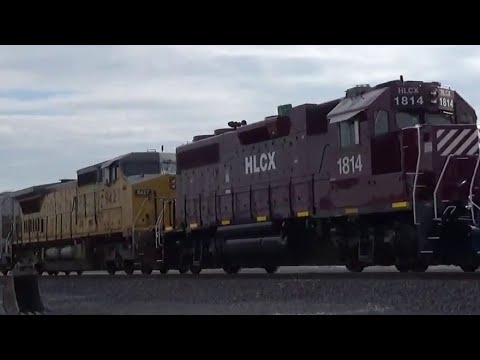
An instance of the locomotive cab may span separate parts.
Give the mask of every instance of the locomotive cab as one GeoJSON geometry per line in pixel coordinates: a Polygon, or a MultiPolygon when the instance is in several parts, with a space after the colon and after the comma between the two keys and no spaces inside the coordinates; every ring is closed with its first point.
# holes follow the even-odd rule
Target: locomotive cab
{"type": "MultiPolygon", "coordinates": [[[[412,258],[428,258],[423,263],[457,264],[469,269],[478,267],[477,251],[480,247],[476,239],[480,198],[479,163],[479,136],[475,111],[458,93],[435,82],[428,83],[415,81],[406,82],[402,79],[373,87],[361,86],[348,90],[346,96],[328,115],[330,133],[335,155],[330,167],[335,206],[343,210],[338,215],[358,216],[364,220],[363,214],[379,213],[377,221],[372,218],[366,221],[374,228],[379,228],[374,222],[388,222],[388,217],[380,214],[404,212],[396,218],[416,234],[405,240],[392,226],[399,244],[411,243],[405,252],[412,258]]],[[[372,256],[362,256],[369,261],[374,261],[372,256]]],[[[362,254],[360,240],[359,259],[362,254]]],[[[406,262],[405,258],[395,261],[406,262]]]]}

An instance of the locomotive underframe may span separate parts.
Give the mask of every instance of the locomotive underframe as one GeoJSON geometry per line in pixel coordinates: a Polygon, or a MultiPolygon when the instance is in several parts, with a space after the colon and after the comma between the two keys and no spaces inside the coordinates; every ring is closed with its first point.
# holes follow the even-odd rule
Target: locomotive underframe
{"type": "Polygon", "coordinates": [[[409,271],[423,272],[431,265],[456,265],[467,271],[475,271],[480,264],[480,230],[459,218],[443,218],[433,230],[426,231],[424,225],[414,224],[412,208],[407,210],[382,213],[341,216],[328,218],[295,218],[248,224],[222,226],[164,233],[165,250],[176,248],[163,263],[164,268],[176,268],[180,262],[183,266],[189,266],[193,273],[198,273],[203,269],[223,268],[227,273],[236,273],[242,268],[265,268],[268,273],[273,272],[280,266],[303,266],[307,265],[324,266],[344,265],[351,271],[360,271],[369,266],[396,266],[400,272],[409,271]],[[436,238],[432,251],[422,252],[422,248],[430,239],[436,238]]]}
{"type": "Polygon", "coordinates": [[[134,270],[140,269],[148,274],[155,267],[158,249],[145,246],[151,243],[152,230],[137,231],[138,240],[134,243],[131,236],[126,236],[121,233],[116,233],[105,236],[93,236],[76,239],[65,239],[39,242],[19,243],[13,244],[14,259],[28,259],[33,262],[38,273],[46,272],[53,275],[63,272],[67,274],[74,272],[80,274],[87,271],[107,270],[111,275],[120,269],[132,274],[134,270]]]}

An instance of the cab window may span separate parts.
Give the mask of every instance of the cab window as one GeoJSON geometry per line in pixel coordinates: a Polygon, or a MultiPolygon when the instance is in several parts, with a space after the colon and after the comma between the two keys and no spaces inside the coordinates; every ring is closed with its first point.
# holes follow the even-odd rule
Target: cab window
{"type": "Polygon", "coordinates": [[[474,118],[472,115],[465,113],[458,116],[458,123],[463,124],[473,124],[475,123],[474,118]]]}
{"type": "Polygon", "coordinates": [[[400,129],[408,127],[412,127],[419,124],[419,115],[417,114],[413,114],[404,112],[400,112],[396,114],[396,123],[398,127],[400,129]]]}
{"type": "Polygon", "coordinates": [[[159,162],[127,162],[122,165],[122,170],[125,176],[143,175],[150,174],[159,174],[159,162]]]}
{"type": "Polygon", "coordinates": [[[449,118],[442,114],[426,114],[425,117],[425,123],[431,125],[440,125],[451,124],[451,122],[449,118]]]}
{"type": "Polygon", "coordinates": [[[343,148],[359,144],[359,122],[355,118],[351,120],[345,121],[339,123],[340,139],[340,146],[343,148]]]}
{"type": "Polygon", "coordinates": [[[383,134],[388,133],[389,129],[389,119],[388,112],[384,110],[380,110],[375,112],[374,117],[374,136],[382,135],[383,134]]]}

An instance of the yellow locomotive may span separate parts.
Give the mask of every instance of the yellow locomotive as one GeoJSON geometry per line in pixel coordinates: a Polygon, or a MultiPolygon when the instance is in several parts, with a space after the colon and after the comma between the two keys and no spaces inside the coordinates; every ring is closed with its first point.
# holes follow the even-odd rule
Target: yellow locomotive
{"type": "Polygon", "coordinates": [[[160,242],[154,237],[165,229],[164,219],[172,219],[169,205],[175,197],[175,173],[176,169],[175,154],[149,151],[127,154],[77,171],[77,179],[37,186],[14,192],[10,195],[21,207],[21,223],[15,226],[16,230],[12,243],[14,257],[23,259],[27,258],[34,263],[38,273],[47,272],[53,276],[61,271],[66,273],[75,272],[79,274],[86,270],[107,270],[111,275],[121,268],[130,275],[138,267],[145,273],[150,273],[157,266],[160,242]]]}

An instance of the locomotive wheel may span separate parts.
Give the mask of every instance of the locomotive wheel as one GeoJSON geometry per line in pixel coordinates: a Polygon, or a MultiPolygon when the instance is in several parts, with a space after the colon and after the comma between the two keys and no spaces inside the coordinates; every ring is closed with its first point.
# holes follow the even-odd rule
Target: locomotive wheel
{"type": "Polygon", "coordinates": [[[403,263],[399,263],[401,264],[396,264],[395,266],[398,271],[404,273],[409,271],[410,269],[408,265],[403,263]]]}
{"type": "Polygon", "coordinates": [[[360,263],[356,257],[351,257],[349,258],[348,258],[345,264],[346,267],[348,271],[353,272],[361,272],[364,270],[365,266],[360,263]]]}
{"type": "Polygon", "coordinates": [[[130,262],[125,262],[124,265],[124,270],[127,275],[132,275],[134,272],[134,267],[132,263],[130,262]]]}
{"type": "Polygon", "coordinates": [[[159,266],[159,270],[161,274],[167,274],[169,270],[166,265],[162,264],[159,266]]]}
{"type": "Polygon", "coordinates": [[[350,263],[345,265],[348,271],[349,270],[351,272],[357,272],[359,273],[363,271],[365,267],[365,266],[362,265],[358,263],[350,263]]]}
{"type": "Polygon", "coordinates": [[[240,271],[241,267],[239,266],[229,265],[231,266],[223,266],[223,269],[226,273],[231,275],[236,274],[240,271]]]}
{"type": "Polygon", "coordinates": [[[202,269],[201,265],[191,265],[190,270],[192,274],[196,275],[200,274],[200,273],[202,269]]]}
{"type": "Polygon", "coordinates": [[[49,270],[48,275],[53,276],[57,276],[58,274],[58,272],[56,271],[50,271],[49,270]]]}
{"type": "Polygon", "coordinates": [[[188,272],[188,267],[184,266],[180,266],[178,270],[181,273],[179,274],[184,274],[188,272]]]}
{"type": "Polygon", "coordinates": [[[114,262],[107,262],[106,266],[108,274],[113,275],[115,275],[116,271],[116,267],[114,262]]]}
{"type": "Polygon", "coordinates": [[[64,271],[65,276],[69,276],[70,275],[70,271],[64,271]]]}
{"type": "Polygon", "coordinates": [[[415,272],[426,272],[429,266],[428,264],[420,263],[414,265],[412,270],[415,272]]]}
{"type": "MultiPolygon", "coordinates": [[[[2,274],[5,276],[9,275],[8,274],[8,271],[10,270],[2,270],[2,274]]],[[[40,273],[39,275],[41,275],[40,273]]]]}
{"type": "Polygon", "coordinates": [[[475,272],[478,268],[479,267],[475,265],[471,265],[471,264],[469,265],[460,265],[460,269],[461,267],[462,271],[467,272],[475,272]]]}
{"type": "Polygon", "coordinates": [[[270,265],[266,265],[264,269],[265,269],[265,271],[269,274],[273,274],[277,272],[278,270],[278,266],[270,265]]]}
{"type": "Polygon", "coordinates": [[[142,266],[141,272],[143,273],[141,274],[150,275],[152,273],[153,269],[151,267],[147,266],[142,266]]]}
{"type": "Polygon", "coordinates": [[[81,276],[83,273],[83,271],[81,270],[77,271],[76,270],[76,274],[79,276],[81,276]]]}

